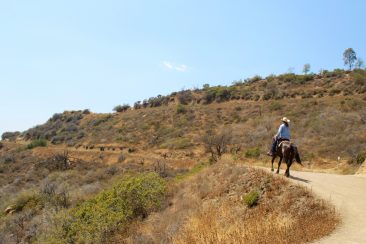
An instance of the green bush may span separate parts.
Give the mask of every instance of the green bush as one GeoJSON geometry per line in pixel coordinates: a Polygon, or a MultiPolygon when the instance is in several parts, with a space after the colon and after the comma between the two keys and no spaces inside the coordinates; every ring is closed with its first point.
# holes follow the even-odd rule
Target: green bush
{"type": "Polygon", "coordinates": [[[247,194],[244,195],[243,198],[244,203],[250,208],[256,206],[260,197],[260,194],[258,190],[253,190],[247,194]]]}
{"type": "Polygon", "coordinates": [[[260,149],[259,147],[255,147],[253,148],[249,148],[251,149],[246,150],[245,155],[245,157],[252,158],[258,158],[260,155],[260,149]]]}
{"type": "Polygon", "coordinates": [[[165,195],[166,188],[165,181],[155,173],[145,173],[133,177],[129,177],[115,184],[113,188],[102,192],[93,198],[82,203],[71,209],[62,212],[57,215],[55,225],[41,236],[38,241],[48,243],[101,243],[105,242],[109,234],[118,229],[123,231],[133,219],[140,217],[145,218],[151,212],[161,208],[165,195]]]}
{"type": "Polygon", "coordinates": [[[37,139],[39,140],[34,140],[30,143],[27,145],[27,149],[32,149],[38,147],[46,147],[47,145],[47,141],[43,139],[37,139]]]}
{"type": "Polygon", "coordinates": [[[183,114],[187,112],[187,110],[185,106],[181,104],[178,104],[177,106],[176,113],[179,114],[183,114]]]}
{"type": "Polygon", "coordinates": [[[34,192],[22,192],[24,193],[20,193],[10,206],[17,212],[20,212],[26,209],[33,209],[31,210],[42,209],[44,205],[44,203],[40,195],[34,192]]]}

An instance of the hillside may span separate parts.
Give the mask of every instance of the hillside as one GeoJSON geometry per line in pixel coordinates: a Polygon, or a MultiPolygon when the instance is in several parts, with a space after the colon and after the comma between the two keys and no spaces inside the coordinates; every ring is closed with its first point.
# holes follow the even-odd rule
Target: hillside
{"type": "Polygon", "coordinates": [[[286,116],[291,119],[293,137],[308,161],[316,157],[332,160],[339,158],[349,160],[356,157],[366,146],[365,124],[366,120],[366,70],[357,70],[352,72],[336,70],[332,72],[323,71],[321,75],[301,75],[287,74],[276,76],[270,76],[265,79],[255,77],[228,87],[206,87],[200,90],[187,90],[167,96],[160,96],[146,100],[143,107],[135,105],[134,109],[112,114],[93,114],[87,110],[56,114],[46,123],[21,133],[5,133],[2,139],[23,139],[27,141],[43,138],[55,145],[66,145],[73,148],[98,149],[108,147],[115,149],[127,148],[147,150],[164,149],[187,149],[196,150],[202,143],[201,137],[209,130],[219,131],[227,128],[233,132],[232,146],[238,146],[243,150],[259,147],[261,154],[267,150],[271,136],[275,133],[281,117],[286,116]]]}
{"type": "Polygon", "coordinates": [[[305,171],[321,171],[351,174],[357,172],[366,155],[366,70],[345,71],[337,70],[331,72],[325,70],[320,74],[301,75],[287,74],[262,78],[258,76],[226,86],[211,87],[206,85],[201,89],[180,91],[167,96],[159,96],[135,103],[133,107],[121,106],[117,108],[119,112],[107,114],[98,114],[88,111],[67,111],[53,115],[47,122],[23,132],[8,132],[3,134],[0,146],[0,242],[57,242],[68,237],[69,242],[127,241],[132,242],[193,242],[206,241],[226,243],[229,238],[237,238],[244,235],[254,243],[260,240],[267,241],[273,233],[268,226],[254,226],[260,220],[275,224],[280,237],[294,244],[317,239],[331,232],[339,221],[337,214],[329,203],[320,200],[306,190],[284,179],[260,171],[254,171],[243,164],[270,166],[266,153],[283,115],[291,119],[292,136],[300,151],[305,171]],[[212,157],[207,139],[226,138],[222,157],[212,157]],[[257,192],[261,197],[256,208],[247,207],[241,199],[252,191],[257,192]],[[254,229],[225,230],[219,220],[226,217],[233,226],[248,224],[254,229]],[[314,220],[309,211],[316,208],[320,218],[326,220],[320,225],[313,225],[314,220]],[[270,207],[272,200],[276,204],[288,206],[289,212],[279,212],[270,207]],[[216,233],[191,235],[199,227],[212,229],[216,233]],[[189,196],[199,208],[195,209],[181,201],[183,196],[189,196]],[[159,219],[169,219],[172,215],[178,222],[169,222],[166,227],[159,219]],[[301,234],[302,219],[309,229],[308,234],[301,234]],[[223,210],[212,216],[207,213],[219,206],[223,210]],[[241,219],[234,219],[239,213],[247,217],[241,219]],[[289,231],[297,233],[296,237],[288,235],[289,231]],[[265,234],[258,240],[258,231],[265,234]],[[271,214],[263,218],[263,211],[271,214]],[[146,228],[148,236],[141,234],[146,228]]]}

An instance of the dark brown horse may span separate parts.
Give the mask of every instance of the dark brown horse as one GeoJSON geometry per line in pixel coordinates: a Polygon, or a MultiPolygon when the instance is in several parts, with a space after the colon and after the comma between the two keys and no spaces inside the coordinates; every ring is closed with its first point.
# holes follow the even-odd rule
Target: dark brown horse
{"type": "Polygon", "coordinates": [[[290,176],[290,168],[292,164],[294,159],[296,159],[296,162],[302,165],[301,162],[300,156],[297,148],[295,144],[290,142],[291,141],[281,141],[283,142],[279,142],[279,144],[276,149],[276,152],[273,154],[271,164],[272,162],[272,169],[270,170],[274,171],[274,166],[273,168],[274,161],[277,156],[281,158],[280,159],[278,164],[278,168],[276,174],[277,172],[278,175],[282,160],[286,163],[287,167],[285,174],[286,178],[290,176]]]}

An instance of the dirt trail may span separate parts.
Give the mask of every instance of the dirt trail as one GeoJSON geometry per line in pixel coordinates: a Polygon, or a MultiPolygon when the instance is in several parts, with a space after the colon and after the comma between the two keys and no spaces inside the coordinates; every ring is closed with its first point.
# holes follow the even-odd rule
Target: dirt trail
{"type": "Polygon", "coordinates": [[[292,171],[292,180],[308,187],[316,194],[324,199],[329,200],[335,205],[342,218],[342,222],[338,228],[330,235],[314,243],[366,243],[366,175],[340,175],[320,173],[306,172],[292,171]]]}

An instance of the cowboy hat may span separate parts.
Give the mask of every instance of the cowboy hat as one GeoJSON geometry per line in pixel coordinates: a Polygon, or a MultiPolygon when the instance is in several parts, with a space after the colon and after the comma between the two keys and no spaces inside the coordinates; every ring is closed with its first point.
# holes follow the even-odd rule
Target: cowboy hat
{"type": "Polygon", "coordinates": [[[290,123],[290,121],[287,117],[283,117],[282,120],[282,122],[290,123]]]}

